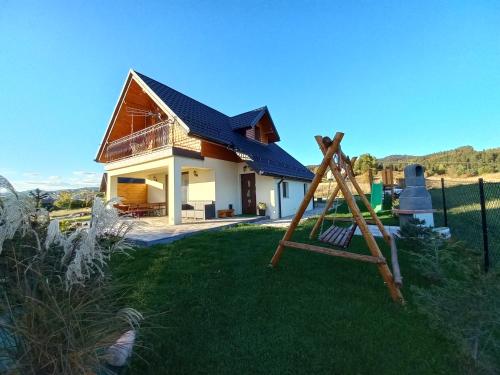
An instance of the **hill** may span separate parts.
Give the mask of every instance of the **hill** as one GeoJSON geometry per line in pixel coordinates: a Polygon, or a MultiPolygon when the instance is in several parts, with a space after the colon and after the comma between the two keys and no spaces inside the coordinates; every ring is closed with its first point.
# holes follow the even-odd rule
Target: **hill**
{"type": "Polygon", "coordinates": [[[481,174],[500,172],[500,148],[495,148],[478,151],[471,146],[464,146],[452,150],[442,151],[422,156],[402,155],[392,155],[376,160],[380,167],[391,166],[396,170],[401,170],[408,164],[417,163],[425,165],[428,175],[440,174],[444,174],[460,176],[473,176],[481,174]]]}
{"type": "MultiPolygon", "coordinates": [[[[478,151],[471,146],[463,146],[458,148],[429,154],[420,156],[410,155],[391,155],[376,159],[377,169],[380,170],[386,167],[392,166],[395,171],[402,171],[406,165],[416,163],[424,165],[429,176],[436,175],[463,176],[474,176],[483,174],[500,172],[500,147],[478,151]]],[[[307,167],[314,172],[318,165],[311,165],[307,167]]]]}

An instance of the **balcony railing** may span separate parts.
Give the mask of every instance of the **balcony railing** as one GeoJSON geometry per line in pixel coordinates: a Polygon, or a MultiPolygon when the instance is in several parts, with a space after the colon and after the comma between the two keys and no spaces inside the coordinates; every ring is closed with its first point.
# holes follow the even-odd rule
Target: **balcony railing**
{"type": "Polygon", "coordinates": [[[133,156],[145,154],[154,151],[169,147],[177,147],[199,152],[201,148],[200,141],[196,139],[188,137],[185,131],[175,122],[162,122],[114,141],[107,144],[105,154],[106,162],[110,162],[115,161],[133,156]]]}

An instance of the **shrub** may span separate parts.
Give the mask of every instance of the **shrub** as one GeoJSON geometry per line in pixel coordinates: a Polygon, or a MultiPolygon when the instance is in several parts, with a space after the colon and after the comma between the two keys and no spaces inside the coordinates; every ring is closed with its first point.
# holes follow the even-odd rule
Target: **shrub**
{"type": "Polygon", "coordinates": [[[499,369],[500,341],[500,302],[498,297],[500,293],[500,275],[497,269],[487,274],[465,275],[443,278],[440,282],[433,285],[429,288],[413,288],[416,295],[415,301],[420,310],[430,318],[433,325],[457,343],[463,352],[471,358],[478,369],[487,373],[498,373],[499,369]]]}
{"type": "Polygon", "coordinates": [[[372,170],[376,171],[377,167],[377,165],[376,158],[369,154],[361,154],[357,159],[354,165],[354,171],[356,175],[362,174],[367,172],[370,170],[372,170]]]}
{"type": "Polygon", "coordinates": [[[47,212],[34,207],[34,203],[19,197],[7,180],[0,176],[0,188],[9,192],[0,197],[0,271],[1,279],[0,312],[0,366],[16,374],[78,374],[99,372],[114,353],[109,348],[123,333],[135,331],[142,317],[135,309],[121,308],[123,289],[110,282],[111,278],[107,263],[113,254],[126,254],[129,248],[123,237],[131,225],[118,219],[118,214],[111,204],[106,205],[100,200],[95,200],[89,228],[79,228],[68,234],[60,233],[58,220],[50,222],[47,212]]]}
{"type": "Polygon", "coordinates": [[[478,254],[461,243],[444,239],[441,235],[435,233],[429,228],[422,226],[420,222],[416,221],[404,226],[399,233],[403,236],[403,248],[413,257],[412,265],[431,283],[426,286],[413,286],[412,289],[415,293],[415,302],[420,311],[429,317],[433,325],[457,343],[465,355],[471,358],[477,370],[488,373],[498,373],[500,353],[500,294],[500,273],[498,268],[485,275],[480,271],[478,254]]]}
{"type": "Polygon", "coordinates": [[[496,170],[495,166],[491,165],[486,165],[488,166],[483,166],[478,168],[478,174],[480,175],[490,173],[494,173],[498,170],[496,170]]]}
{"type": "Polygon", "coordinates": [[[54,206],[58,208],[59,209],[69,209],[71,208],[72,196],[70,192],[60,192],[58,198],[54,203],[54,206]]]}
{"type": "Polygon", "coordinates": [[[75,200],[71,200],[70,204],[70,208],[73,209],[75,209],[88,207],[91,205],[87,204],[84,200],[77,199],[73,199],[75,200]]]}

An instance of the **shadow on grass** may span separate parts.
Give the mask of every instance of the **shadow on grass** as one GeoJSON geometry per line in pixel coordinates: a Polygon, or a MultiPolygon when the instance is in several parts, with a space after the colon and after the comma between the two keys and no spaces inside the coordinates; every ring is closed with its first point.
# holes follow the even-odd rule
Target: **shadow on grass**
{"type": "MultiPolygon", "coordinates": [[[[405,308],[393,303],[374,265],[291,249],[286,250],[277,269],[266,267],[284,230],[250,225],[242,225],[228,230],[203,233],[172,244],[137,250],[133,259],[120,259],[114,263],[114,274],[135,286],[130,298],[131,306],[150,313],[166,312],[151,318],[152,324],[166,327],[155,332],[147,331],[141,338],[152,350],[138,350],[148,363],[136,359],[132,364],[132,374],[207,374],[283,374],[382,373],[387,374],[416,373],[458,373],[462,362],[452,344],[430,328],[427,321],[414,311],[408,287],[402,290],[409,302],[405,308]]],[[[401,265],[406,286],[423,281],[408,267],[408,261],[402,252],[401,265]]],[[[298,228],[293,239],[305,241],[313,224],[310,219],[298,228]]],[[[350,250],[367,253],[363,238],[354,237],[350,250]]],[[[389,250],[380,244],[387,257],[389,250]]]]}

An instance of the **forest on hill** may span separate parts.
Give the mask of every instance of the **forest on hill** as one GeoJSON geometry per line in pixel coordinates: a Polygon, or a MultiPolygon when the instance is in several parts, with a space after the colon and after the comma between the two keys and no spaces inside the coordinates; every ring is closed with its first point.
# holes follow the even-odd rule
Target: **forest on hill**
{"type": "Polygon", "coordinates": [[[408,164],[416,163],[424,165],[428,175],[441,175],[445,174],[455,176],[473,176],[491,173],[500,172],[500,148],[487,149],[482,151],[477,151],[471,146],[464,146],[452,150],[444,151],[421,156],[397,155],[389,156],[381,159],[377,159],[377,163],[380,167],[391,166],[396,170],[401,170],[408,164]]]}
{"type": "MultiPolygon", "coordinates": [[[[355,173],[365,173],[368,169],[379,170],[392,166],[395,171],[402,171],[404,167],[410,164],[417,163],[424,166],[428,176],[437,175],[462,176],[474,176],[500,172],[500,147],[478,151],[471,146],[464,146],[451,150],[438,152],[422,156],[402,155],[392,155],[377,159],[373,156],[369,154],[364,154],[359,157],[354,167],[355,173]]],[[[315,171],[317,167],[316,165],[308,166],[311,171],[315,171]]]]}

